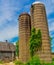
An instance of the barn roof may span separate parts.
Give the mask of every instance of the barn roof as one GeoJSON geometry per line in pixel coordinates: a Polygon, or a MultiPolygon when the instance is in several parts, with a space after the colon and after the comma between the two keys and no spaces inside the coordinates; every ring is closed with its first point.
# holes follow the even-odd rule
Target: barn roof
{"type": "Polygon", "coordinates": [[[13,44],[6,42],[0,42],[0,51],[15,51],[15,46],[13,44]]]}

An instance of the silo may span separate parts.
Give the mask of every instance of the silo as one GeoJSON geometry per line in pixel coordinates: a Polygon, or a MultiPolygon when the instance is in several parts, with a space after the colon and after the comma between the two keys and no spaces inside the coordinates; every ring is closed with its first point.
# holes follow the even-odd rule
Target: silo
{"type": "Polygon", "coordinates": [[[30,15],[27,13],[22,13],[19,17],[19,57],[20,61],[24,62],[28,61],[30,57],[29,46],[30,33],[31,27],[31,22],[30,15]]]}
{"type": "Polygon", "coordinates": [[[51,59],[51,54],[50,41],[49,36],[48,25],[47,20],[45,7],[43,3],[39,2],[34,2],[31,6],[31,26],[35,28],[36,30],[40,29],[42,34],[42,44],[41,51],[39,53],[40,59],[46,61],[47,62],[51,62],[52,58],[51,59]]]}

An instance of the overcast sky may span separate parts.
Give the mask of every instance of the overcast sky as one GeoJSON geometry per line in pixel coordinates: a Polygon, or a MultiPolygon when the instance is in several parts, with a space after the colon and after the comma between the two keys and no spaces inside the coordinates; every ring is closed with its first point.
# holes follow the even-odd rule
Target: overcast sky
{"type": "Polygon", "coordinates": [[[44,3],[45,4],[47,16],[49,29],[50,36],[53,38],[52,43],[52,51],[54,51],[54,0],[0,0],[0,41],[3,41],[8,40],[10,42],[15,43],[18,39],[19,33],[18,35],[19,31],[19,26],[18,22],[19,24],[18,19],[19,15],[23,12],[27,12],[30,13],[30,9],[31,5],[34,1],[40,1],[44,3]]]}

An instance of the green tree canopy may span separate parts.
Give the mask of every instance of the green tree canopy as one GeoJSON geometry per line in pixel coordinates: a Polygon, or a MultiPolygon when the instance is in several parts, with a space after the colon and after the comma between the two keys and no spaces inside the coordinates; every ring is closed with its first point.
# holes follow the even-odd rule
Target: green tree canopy
{"type": "Polygon", "coordinates": [[[19,56],[19,41],[17,41],[16,44],[16,56],[19,56]]]}
{"type": "Polygon", "coordinates": [[[54,38],[50,37],[50,45],[52,45],[52,39],[54,38]]]}

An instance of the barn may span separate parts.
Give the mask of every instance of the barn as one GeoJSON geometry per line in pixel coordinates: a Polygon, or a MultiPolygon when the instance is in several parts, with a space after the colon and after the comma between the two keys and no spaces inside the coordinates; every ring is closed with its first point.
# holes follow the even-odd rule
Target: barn
{"type": "Polygon", "coordinates": [[[6,61],[4,62],[13,61],[15,58],[15,47],[12,43],[4,42],[0,42],[0,61],[6,61]]]}

